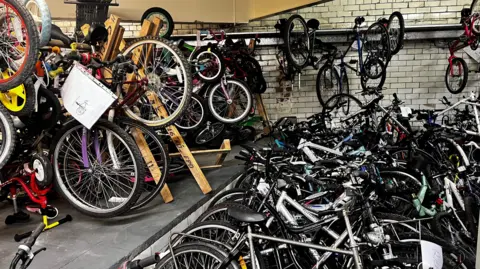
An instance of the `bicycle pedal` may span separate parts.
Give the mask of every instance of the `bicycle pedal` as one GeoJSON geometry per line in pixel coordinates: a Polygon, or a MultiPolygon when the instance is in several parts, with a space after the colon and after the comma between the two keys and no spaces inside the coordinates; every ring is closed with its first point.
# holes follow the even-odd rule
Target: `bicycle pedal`
{"type": "Polygon", "coordinates": [[[357,64],[358,62],[358,60],[357,59],[353,59],[349,61],[349,64],[357,64]]]}

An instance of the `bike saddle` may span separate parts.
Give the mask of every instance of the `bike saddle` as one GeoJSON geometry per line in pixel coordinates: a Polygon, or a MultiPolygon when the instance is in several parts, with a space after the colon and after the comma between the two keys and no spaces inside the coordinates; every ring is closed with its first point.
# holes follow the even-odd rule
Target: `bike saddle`
{"type": "Polygon", "coordinates": [[[229,216],[239,221],[246,223],[250,223],[254,224],[263,222],[266,220],[266,216],[264,214],[256,212],[249,208],[245,206],[242,206],[242,208],[229,208],[227,212],[229,216]]]}
{"type": "Polygon", "coordinates": [[[95,25],[92,25],[89,29],[89,31],[84,41],[88,44],[91,45],[96,45],[97,43],[101,43],[107,41],[108,37],[108,30],[102,25],[97,25],[99,24],[95,25]]]}
{"type": "Polygon", "coordinates": [[[182,51],[186,51],[188,49],[184,47],[185,41],[186,40],[180,39],[176,42],[178,48],[182,51]]]}
{"type": "Polygon", "coordinates": [[[318,30],[320,25],[320,22],[316,19],[309,19],[307,22],[307,27],[314,30],[318,30]]]}
{"type": "Polygon", "coordinates": [[[61,28],[56,25],[52,24],[51,31],[51,39],[59,40],[67,46],[71,46],[69,45],[74,41],[62,32],[61,28]]]}
{"type": "Polygon", "coordinates": [[[360,17],[356,17],[355,20],[355,24],[359,26],[360,25],[364,22],[365,22],[365,18],[362,16],[358,16],[360,17]]]}

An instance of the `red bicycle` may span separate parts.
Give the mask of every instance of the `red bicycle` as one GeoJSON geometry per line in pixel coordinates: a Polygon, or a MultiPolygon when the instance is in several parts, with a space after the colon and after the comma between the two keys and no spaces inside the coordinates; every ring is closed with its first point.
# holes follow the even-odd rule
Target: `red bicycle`
{"type": "MultiPolygon", "coordinates": [[[[480,28],[480,14],[476,12],[472,13],[472,8],[464,8],[461,12],[461,23],[464,28],[464,34],[463,34],[452,42],[449,47],[450,55],[448,59],[449,64],[446,71],[445,77],[445,81],[448,91],[453,94],[457,94],[462,92],[466,85],[468,80],[468,68],[465,60],[459,57],[455,56],[455,52],[469,46],[472,50],[476,50],[479,44],[480,28]]],[[[475,4],[476,0],[475,0],[472,6],[475,4]]]]}

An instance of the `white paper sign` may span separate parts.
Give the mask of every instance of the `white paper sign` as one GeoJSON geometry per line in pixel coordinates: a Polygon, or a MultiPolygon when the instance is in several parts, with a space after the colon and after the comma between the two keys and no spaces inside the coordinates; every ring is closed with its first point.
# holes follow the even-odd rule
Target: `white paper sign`
{"type": "Polygon", "coordinates": [[[409,107],[400,107],[402,116],[405,117],[410,117],[408,116],[412,114],[412,109],[409,107]]]}
{"type": "Polygon", "coordinates": [[[422,268],[425,269],[441,269],[443,266],[443,255],[442,248],[438,245],[434,243],[427,241],[423,241],[422,239],[421,243],[422,261],[422,268]]]}
{"type": "Polygon", "coordinates": [[[90,129],[117,98],[111,91],[92,76],[88,72],[84,67],[77,63],[72,69],[61,90],[62,99],[66,109],[72,116],[86,127],[90,129]]]}

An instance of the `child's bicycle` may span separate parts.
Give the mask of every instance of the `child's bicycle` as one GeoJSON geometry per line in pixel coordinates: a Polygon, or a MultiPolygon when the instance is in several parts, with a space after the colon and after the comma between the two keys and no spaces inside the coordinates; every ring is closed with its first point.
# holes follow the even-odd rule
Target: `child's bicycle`
{"type": "MultiPolygon", "coordinates": [[[[29,267],[36,255],[42,251],[46,251],[45,247],[39,249],[35,251],[32,249],[38,237],[46,228],[44,223],[40,223],[27,239],[26,239],[24,243],[19,246],[17,252],[10,265],[9,269],[25,269],[29,267]]],[[[159,254],[154,255],[144,259],[124,262],[118,269],[142,269],[155,264],[160,261],[159,254]]]]}

